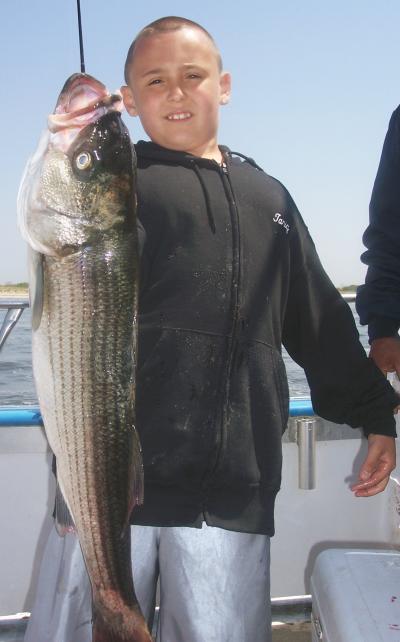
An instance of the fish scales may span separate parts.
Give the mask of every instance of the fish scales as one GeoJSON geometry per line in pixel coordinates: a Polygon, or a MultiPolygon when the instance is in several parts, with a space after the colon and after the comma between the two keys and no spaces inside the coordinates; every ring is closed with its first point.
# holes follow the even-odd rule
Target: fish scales
{"type": "MultiPolygon", "coordinates": [[[[136,599],[132,577],[129,514],[142,495],[142,468],[140,447],[134,424],[138,275],[134,151],[127,131],[115,106],[119,96],[111,96],[100,82],[85,74],[74,74],[66,83],[59,97],[55,113],[49,117],[49,133],[41,139],[38,149],[27,167],[20,187],[19,202],[20,228],[31,249],[32,350],[34,375],[46,433],[57,462],[57,478],[79,539],[92,587],[94,615],[93,642],[150,642],[151,638],[136,599]]],[[[60,511],[59,532],[70,528],[60,511]]]]}
{"type": "MultiPolygon", "coordinates": [[[[133,362],[131,333],[126,330],[133,326],[136,270],[129,251],[135,240],[124,235],[122,239],[114,240],[104,248],[97,248],[71,261],[69,257],[61,262],[47,259],[45,266],[45,279],[49,281],[41,325],[34,335],[34,350],[53,365],[53,388],[46,386],[46,379],[35,372],[35,377],[38,382],[38,395],[44,410],[44,420],[50,444],[57,458],[59,479],[69,503],[75,523],[86,534],[80,539],[85,558],[105,548],[103,544],[118,541],[121,536],[121,527],[127,520],[127,506],[122,500],[129,476],[129,453],[133,449],[132,417],[127,416],[131,402],[125,395],[132,395],[133,378],[132,367],[133,362]],[[102,260],[104,251],[115,254],[115,246],[121,251],[123,243],[126,247],[126,272],[109,264],[105,266],[102,260]],[[115,526],[103,515],[111,503],[118,531],[106,533],[103,525],[115,526]],[[47,407],[55,410],[55,422],[46,412],[47,407]],[[52,430],[54,425],[57,429],[54,437],[52,430]],[[86,454],[79,458],[79,451],[86,454]],[[113,489],[117,492],[110,496],[113,489]]],[[[110,555],[108,560],[98,560],[99,584],[108,585],[100,576],[106,568],[110,572],[110,555]]]]}

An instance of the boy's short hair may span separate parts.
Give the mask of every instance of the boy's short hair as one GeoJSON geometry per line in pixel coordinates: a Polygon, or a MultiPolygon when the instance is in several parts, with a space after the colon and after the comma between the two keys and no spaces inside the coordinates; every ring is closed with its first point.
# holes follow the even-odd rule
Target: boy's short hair
{"type": "Polygon", "coordinates": [[[129,48],[124,69],[124,75],[126,84],[128,84],[129,68],[132,62],[136,45],[141,38],[150,36],[156,33],[162,33],[174,31],[181,29],[186,26],[192,27],[201,30],[210,40],[214,46],[216,51],[218,66],[220,71],[222,71],[222,60],[216,44],[210,33],[203,27],[199,24],[189,19],[176,16],[168,16],[156,20],[144,27],[136,36],[129,48]]]}

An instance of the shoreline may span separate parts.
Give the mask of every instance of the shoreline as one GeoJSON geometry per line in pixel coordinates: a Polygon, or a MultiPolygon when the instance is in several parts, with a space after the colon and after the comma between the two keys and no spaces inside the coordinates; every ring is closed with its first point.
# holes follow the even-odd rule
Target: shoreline
{"type": "Polygon", "coordinates": [[[3,290],[0,289],[0,300],[11,299],[18,299],[25,300],[29,298],[29,295],[28,290],[16,290],[10,289],[9,291],[3,290]]]}
{"type": "MultiPolygon", "coordinates": [[[[3,301],[7,299],[18,299],[25,300],[29,299],[29,293],[28,289],[12,289],[8,290],[0,288],[0,301],[3,301]]],[[[354,299],[357,291],[345,291],[347,290],[342,291],[339,289],[340,294],[342,295],[344,299],[354,299]]]]}

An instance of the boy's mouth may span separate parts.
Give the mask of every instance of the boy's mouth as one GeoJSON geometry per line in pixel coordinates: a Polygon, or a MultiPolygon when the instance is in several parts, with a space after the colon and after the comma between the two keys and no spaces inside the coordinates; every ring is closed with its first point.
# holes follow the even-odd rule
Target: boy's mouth
{"type": "Polygon", "coordinates": [[[191,119],[192,115],[190,112],[178,112],[176,113],[168,114],[166,118],[170,121],[179,121],[191,119]]]}

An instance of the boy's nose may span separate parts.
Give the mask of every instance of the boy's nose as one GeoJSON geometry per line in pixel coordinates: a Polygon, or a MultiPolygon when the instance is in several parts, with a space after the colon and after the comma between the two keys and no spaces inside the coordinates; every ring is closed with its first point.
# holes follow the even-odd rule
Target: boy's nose
{"type": "Polygon", "coordinates": [[[174,85],[169,87],[168,98],[169,100],[174,101],[179,101],[183,98],[184,94],[184,93],[180,86],[178,85],[174,85]]]}

